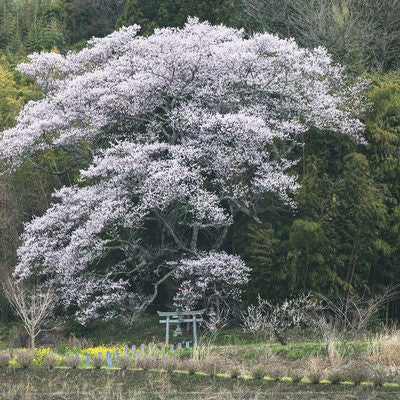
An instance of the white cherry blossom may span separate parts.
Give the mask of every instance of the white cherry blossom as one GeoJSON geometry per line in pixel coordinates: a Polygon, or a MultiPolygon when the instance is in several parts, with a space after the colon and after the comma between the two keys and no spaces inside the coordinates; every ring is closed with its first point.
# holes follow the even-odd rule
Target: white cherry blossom
{"type": "Polygon", "coordinates": [[[126,27],[102,39],[93,39],[83,51],[65,55],[43,53],[30,56],[30,62],[19,66],[20,71],[37,80],[44,93],[43,98],[27,104],[18,117],[16,126],[3,132],[0,139],[0,157],[15,166],[30,154],[39,155],[49,149],[60,148],[78,152],[83,143],[89,151],[89,161],[83,164],[79,182],[54,193],[54,203],[45,213],[26,224],[15,274],[23,279],[37,273],[58,288],[62,304],[75,310],[82,323],[88,319],[140,311],[156,298],[158,286],[173,277],[187,283],[185,290],[195,296],[214,279],[221,279],[234,289],[247,282],[248,269],[237,257],[221,252],[227,232],[240,212],[254,217],[255,205],[269,192],[289,204],[297,186],[296,177],[288,173],[294,162],[280,150],[297,144],[300,135],[312,127],[337,131],[362,143],[362,125],[355,116],[357,102],[362,86],[348,88],[341,68],[332,64],[329,55],[322,49],[309,50],[299,48],[293,40],[283,40],[268,34],[258,34],[247,39],[242,31],[189,19],[184,28],[159,29],[150,37],[137,36],[138,26],[126,27]]]}

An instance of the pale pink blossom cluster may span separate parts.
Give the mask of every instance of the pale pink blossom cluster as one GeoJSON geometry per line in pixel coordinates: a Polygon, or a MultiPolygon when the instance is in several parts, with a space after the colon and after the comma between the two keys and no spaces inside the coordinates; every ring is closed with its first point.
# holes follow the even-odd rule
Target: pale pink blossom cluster
{"type": "Polygon", "coordinates": [[[230,301],[239,300],[241,293],[241,287],[248,283],[250,270],[238,256],[228,254],[225,252],[216,252],[202,253],[200,252],[197,258],[181,259],[175,268],[175,278],[181,283],[174,298],[174,304],[178,309],[182,309],[186,311],[196,306],[199,308],[206,306],[213,297],[218,297],[218,301],[230,301]]]}
{"type": "Polygon", "coordinates": [[[189,19],[184,28],[159,29],[150,37],[137,36],[138,26],[124,28],[102,39],[93,39],[83,51],[65,55],[44,53],[31,55],[29,63],[20,65],[20,70],[38,81],[45,94],[41,100],[28,103],[18,117],[16,126],[3,132],[0,139],[0,157],[16,166],[26,156],[57,148],[79,153],[83,145],[89,152],[90,163],[83,165],[79,182],[54,193],[54,203],[45,214],[26,224],[15,273],[23,279],[35,271],[52,280],[55,287],[59,287],[63,304],[79,308],[82,321],[102,314],[107,316],[140,298],[150,302],[157,294],[157,288],[173,273],[171,261],[180,273],[192,271],[198,288],[205,288],[218,277],[233,286],[245,283],[248,271],[240,260],[219,251],[230,226],[239,212],[254,216],[255,205],[269,191],[289,204],[297,185],[296,178],[287,173],[294,164],[279,151],[299,141],[298,137],[311,127],[334,130],[362,142],[362,126],[353,107],[361,86],[351,89],[346,86],[342,69],[334,65],[323,49],[309,50],[298,48],[296,42],[261,33],[247,39],[242,31],[189,19]]]}

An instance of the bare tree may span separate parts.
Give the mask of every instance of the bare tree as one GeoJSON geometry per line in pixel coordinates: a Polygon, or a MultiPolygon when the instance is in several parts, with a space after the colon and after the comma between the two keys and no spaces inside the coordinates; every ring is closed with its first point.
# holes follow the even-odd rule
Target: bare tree
{"type": "Polygon", "coordinates": [[[380,72],[392,68],[396,68],[399,64],[398,60],[400,28],[400,0],[239,0],[244,11],[261,29],[277,33],[285,37],[294,37],[301,46],[312,48],[322,45],[327,48],[337,61],[351,67],[356,70],[372,69],[380,72]]]}
{"type": "Polygon", "coordinates": [[[2,285],[4,294],[10,303],[12,307],[23,323],[24,327],[30,338],[30,346],[33,350],[35,347],[35,339],[42,331],[42,327],[44,322],[51,314],[54,308],[56,297],[51,287],[44,290],[34,287],[26,287],[21,282],[17,282],[9,277],[2,285]]]}
{"type": "Polygon", "coordinates": [[[322,294],[317,294],[324,304],[330,315],[328,319],[333,330],[349,337],[357,338],[367,331],[368,325],[372,318],[389,302],[399,296],[400,290],[399,286],[387,287],[381,294],[368,298],[359,297],[356,294],[348,293],[344,296],[333,299],[328,298],[322,294]]]}

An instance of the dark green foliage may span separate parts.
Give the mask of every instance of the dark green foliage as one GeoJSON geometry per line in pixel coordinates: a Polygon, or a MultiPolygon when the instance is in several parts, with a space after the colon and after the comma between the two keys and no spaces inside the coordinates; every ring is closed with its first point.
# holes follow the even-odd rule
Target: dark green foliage
{"type": "Polygon", "coordinates": [[[98,37],[102,37],[114,31],[117,19],[121,16],[126,0],[64,0],[64,6],[63,4],[65,33],[68,43],[71,45],[87,40],[94,36],[98,37]]]}
{"type": "Polygon", "coordinates": [[[94,36],[102,37],[112,32],[115,28],[115,23],[122,13],[126,0],[14,0],[0,0],[0,50],[5,51],[22,56],[34,52],[57,50],[63,52],[76,45],[84,42],[94,36]]]}
{"type": "Polygon", "coordinates": [[[127,0],[126,6],[122,16],[117,23],[118,26],[129,25],[134,23],[139,24],[142,28],[142,33],[146,35],[151,34],[154,28],[168,26],[183,26],[186,21],[188,16],[197,17],[202,21],[206,20],[213,24],[224,24],[230,26],[235,26],[242,25],[243,21],[232,1],[228,0],[131,0],[127,0]]]}
{"type": "Polygon", "coordinates": [[[23,54],[27,52],[50,50],[54,48],[62,50],[65,48],[65,42],[63,24],[63,0],[58,0],[54,1],[50,0],[26,0],[16,1],[0,0],[0,30],[1,34],[0,39],[2,50],[6,49],[12,53],[16,53],[23,54]]]}

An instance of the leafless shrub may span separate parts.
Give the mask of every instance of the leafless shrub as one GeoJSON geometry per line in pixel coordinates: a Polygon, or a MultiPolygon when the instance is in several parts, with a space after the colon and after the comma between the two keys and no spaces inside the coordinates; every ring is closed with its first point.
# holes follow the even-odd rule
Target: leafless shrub
{"type": "Polygon", "coordinates": [[[102,354],[100,353],[92,357],[91,364],[93,368],[97,369],[101,369],[104,364],[104,359],[102,354]]]}
{"type": "Polygon", "coordinates": [[[60,359],[58,355],[54,353],[47,353],[44,357],[42,363],[42,365],[50,370],[55,368],[55,367],[59,365],[60,361],[60,359]]]}
{"type": "Polygon", "coordinates": [[[342,369],[338,368],[333,368],[327,371],[326,378],[333,384],[338,384],[342,381],[344,380],[344,373],[342,369]]]}
{"type": "Polygon", "coordinates": [[[80,364],[81,360],[79,354],[70,354],[66,356],[66,358],[65,362],[67,367],[74,369],[78,368],[80,364]]]}
{"type": "Polygon", "coordinates": [[[360,385],[362,381],[366,380],[368,377],[368,366],[365,362],[359,361],[353,361],[344,367],[343,369],[345,380],[347,380],[353,382],[356,386],[360,385]]]}
{"type": "MultiPolygon", "coordinates": [[[[344,296],[340,296],[334,299],[331,299],[319,293],[318,297],[324,302],[331,318],[326,322],[330,324],[330,332],[336,332],[340,334],[357,338],[366,331],[368,323],[375,314],[385,305],[399,293],[399,287],[392,287],[386,289],[382,294],[369,298],[365,298],[349,293],[344,296]]],[[[327,328],[323,326],[324,331],[327,328]]]]}
{"type": "Polygon", "coordinates": [[[23,352],[18,352],[16,355],[16,359],[18,363],[21,367],[25,369],[29,367],[32,363],[34,358],[34,353],[30,351],[21,351],[23,352]]]}
{"type": "Polygon", "coordinates": [[[377,364],[375,365],[371,365],[369,369],[368,378],[368,379],[373,382],[374,387],[382,387],[384,383],[389,382],[392,380],[392,375],[391,370],[387,367],[377,364]]]}
{"type": "Polygon", "coordinates": [[[287,342],[287,331],[292,328],[309,325],[314,322],[314,315],[321,309],[321,305],[311,294],[307,294],[287,299],[280,303],[274,303],[271,301],[263,299],[258,295],[258,305],[250,305],[242,315],[242,325],[244,329],[249,331],[254,334],[258,334],[262,332],[269,332],[273,333],[279,342],[284,346],[287,342]]]}
{"type": "Polygon", "coordinates": [[[235,367],[234,367],[229,370],[229,374],[230,378],[235,379],[236,379],[241,376],[241,372],[239,368],[235,367]]]}
{"type": "Polygon", "coordinates": [[[255,366],[251,371],[251,377],[254,379],[259,380],[263,379],[266,375],[266,371],[264,367],[262,366],[255,366]]]}
{"type": "Polygon", "coordinates": [[[200,369],[199,361],[194,359],[187,359],[184,365],[189,374],[192,375],[199,371],[200,369]]]}
{"type": "Polygon", "coordinates": [[[156,365],[156,360],[153,358],[147,355],[143,355],[137,359],[136,364],[137,367],[142,369],[145,370],[153,369],[156,365]]]}
{"type": "Polygon", "coordinates": [[[9,354],[5,352],[0,352],[0,368],[7,368],[9,364],[9,362],[11,358],[9,354]]]}
{"type": "Polygon", "coordinates": [[[279,381],[280,379],[286,375],[287,371],[288,370],[284,367],[280,365],[272,365],[268,367],[267,371],[267,375],[275,381],[279,381]]]}
{"type": "Polygon", "coordinates": [[[133,364],[133,358],[129,356],[125,355],[120,355],[117,360],[117,366],[122,370],[126,370],[132,368],[133,364]]]}
{"type": "Polygon", "coordinates": [[[303,370],[299,368],[294,368],[296,369],[289,369],[287,372],[288,377],[290,377],[293,383],[300,383],[304,376],[304,372],[303,370]]]}
{"type": "Polygon", "coordinates": [[[173,357],[167,357],[161,360],[160,361],[160,367],[165,371],[169,373],[171,373],[176,370],[178,369],[179,363],[177,359],[173,357]]]}

